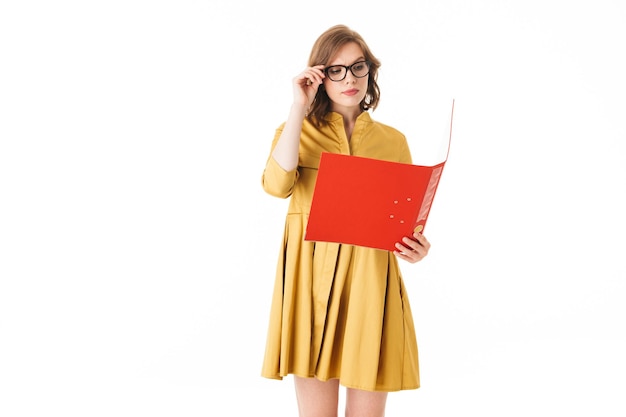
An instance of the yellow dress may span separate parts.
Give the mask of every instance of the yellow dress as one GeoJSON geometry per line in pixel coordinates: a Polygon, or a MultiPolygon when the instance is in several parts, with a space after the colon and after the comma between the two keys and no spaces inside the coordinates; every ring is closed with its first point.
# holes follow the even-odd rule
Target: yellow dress
{"type": "MultiPolygon", "coordinates": [[[[297,169],[287,173],[270,155],[263,173],[262,184],[265,191],[273,196],[290,199],[282,244],[280,248],[269,321],[266,349],[261,373],[263,377],[280,379],[289,374],[326,380],[338,378],[343,386],[371,391],[394,391],[419,388],[418,353],[413,320],[408,298],[397,259],[391,252],[363,247],[331,243],[303,241],[305,233],[321,152],[332,152],[406,163],[411,163],[411,156],[405,136],[395,129],[374,121],[366,111],[357,118],[350,141],[346,137],[342,116],[337,113],[329,113],[326,118],[331,125],[318,129],[305,120],[303,124],[297,169]]],[[[278,127],[272,146],[273,150],[285,124],[278,127]]]]}

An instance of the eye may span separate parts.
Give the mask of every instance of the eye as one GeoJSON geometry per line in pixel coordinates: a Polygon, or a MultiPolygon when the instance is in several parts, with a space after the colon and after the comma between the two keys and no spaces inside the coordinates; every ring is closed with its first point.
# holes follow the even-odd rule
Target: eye
{"type": "Polygon", "coordinates": [[[329,67],[327,71],[330,75],[338,75],[342,73],[343,67],[337,66],[332,66],[334,67],[329,67]]]}
{"type": "Polygon", "coordinates": [[[362,70],[366,69],[366,65],[365,61],[361,61],[363,62],[358,62],[353,65],[353,69],[356,71],[364,71],[362,70]]]}

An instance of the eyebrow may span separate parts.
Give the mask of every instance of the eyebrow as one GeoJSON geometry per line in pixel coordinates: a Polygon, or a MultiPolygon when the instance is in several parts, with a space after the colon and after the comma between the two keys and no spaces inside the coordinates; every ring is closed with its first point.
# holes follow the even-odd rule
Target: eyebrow
{"type": "Polygon", "coordinates": [[[364,61],[366,60],[365,57],[362,56],[354,60],[351,64],[347,65],[337,64],[333,64],[327,65],[327,67],[338,66],[349,66],[357,62],[364,61]]]}

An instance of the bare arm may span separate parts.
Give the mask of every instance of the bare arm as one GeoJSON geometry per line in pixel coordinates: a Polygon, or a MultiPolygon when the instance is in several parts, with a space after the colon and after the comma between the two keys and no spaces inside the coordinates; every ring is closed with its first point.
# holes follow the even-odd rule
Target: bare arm
{"type": "Polygon", "coordinates": [[[298,154],[302,124],[306,114],[307,110],[313,102],[318,88],[323,82],[325,76],[322,64],[314,67],[310,67],[306,69],[300,74],[293,78],[293,85],[294,101],[292,105],[286,122],[280,137],[273,151],[272,156],[277,163],[286,171],[290,171],[296,168],[298,163],[298,154]]]}

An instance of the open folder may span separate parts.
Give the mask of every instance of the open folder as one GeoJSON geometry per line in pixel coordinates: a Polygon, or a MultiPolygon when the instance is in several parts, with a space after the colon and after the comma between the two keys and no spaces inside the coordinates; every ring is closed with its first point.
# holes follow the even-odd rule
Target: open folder
{"type": "MultiPolygon", "coordinates": [[[[400,242],[404,236],[412,236],[415,231],[421,232],[425,227],[444,166],[448,158],[447,153],[444,162],[431,166],[424,166],[386,161],[356,156],[323,152],[321,158],[311,208],[304,240],[342,243],[392,251],[396,250],[395,243],[400,242]]],[[[448,154],[451,139],[452,115],[450,121],[450,135],[448,139],[448,154]]]]}

